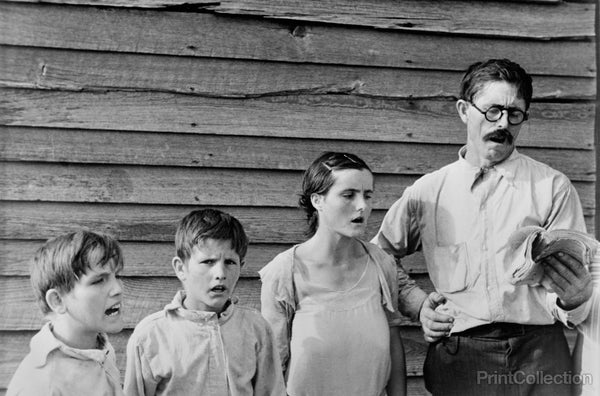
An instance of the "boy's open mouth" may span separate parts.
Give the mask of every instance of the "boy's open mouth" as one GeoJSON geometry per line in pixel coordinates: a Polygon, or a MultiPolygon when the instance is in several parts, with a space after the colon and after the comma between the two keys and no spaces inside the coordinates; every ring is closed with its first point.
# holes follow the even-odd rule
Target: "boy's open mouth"
{"type": "Polygon", "coordinates": [[[219,293],[223,293],[227,291],[227,287],[223,285],[218,285],[213,287],[209,290],[212,292],[219,293]]]}
{"type": "Polygon", "coordinates": [[[121,307],[121,303],[118,303],[105,310],[105,314],[108,316],[113,316],[117,315],[120,311],[121,307]]]}
{"type": "Polygon", "coordinates": [[[364,217],[360,216],[359,217],[352,219],[351,222],[354,223],[360,224],[364,223],[364,217]]]}

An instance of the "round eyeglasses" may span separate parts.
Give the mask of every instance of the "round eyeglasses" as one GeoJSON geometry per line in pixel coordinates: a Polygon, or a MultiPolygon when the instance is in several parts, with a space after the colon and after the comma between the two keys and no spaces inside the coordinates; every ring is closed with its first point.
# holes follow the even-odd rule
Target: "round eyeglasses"
{"type": "Polygon", "coordinates": [[[508,123],[511,125],[518,125],[527,120],[528,114],[519,109],[515,108],[505,108],[505,107],[496,105],[492,106],[485,111],[480,109],[472,102],[468,102],[477,110],[484,115],[487,121],[491,122],[495,122],[502,118],[503,112],[506,111],[508,115],[508,123]]]}

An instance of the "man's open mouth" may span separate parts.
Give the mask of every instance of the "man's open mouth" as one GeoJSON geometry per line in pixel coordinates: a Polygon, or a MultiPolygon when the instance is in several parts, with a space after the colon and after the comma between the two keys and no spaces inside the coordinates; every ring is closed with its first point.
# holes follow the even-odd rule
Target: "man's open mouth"
{"type": "Polygon", "coordinates": [[[512,144],[513,140],[513,137],[511,133],[506,130],[499,130],[491,133],[486,137],[486,139],[499,144],[503,144],[505,143],[512,144]]]}

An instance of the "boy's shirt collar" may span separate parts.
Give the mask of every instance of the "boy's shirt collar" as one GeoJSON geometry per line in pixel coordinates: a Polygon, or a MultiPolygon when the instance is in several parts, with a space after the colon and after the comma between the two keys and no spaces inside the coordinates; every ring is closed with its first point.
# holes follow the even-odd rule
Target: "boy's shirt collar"
{"type": "Polygon", "coordinates": [[[228,305],[224,311],[219,314],[212,312],[206,311],[190,310],[184,307],[183,304],[186,294],[184,290],[179,290],[174,297],[171,303],[165,306],[166,313],[173,313],[191,321],[205,323],[217,319],[219,324],[222,324],[229,320],[233,313],[235,304],[238,298],[232,297],[228,305]]]}
{"type": "Polygon", "coordinates": [[[83,360],[93,360],[103,365],[110,351],[108,347],[108,341],[106,335],[102,333],[98,335],[98,345],[99,349],[79,349],[68,346],[56,338],[53,333],[51,322],[45,324],[39,332],[32,338],[30,343],[31,355],[36,366],[41,367],[45,365],[51,352],[58,349],[64,354],[76,359],[83,360]]]}

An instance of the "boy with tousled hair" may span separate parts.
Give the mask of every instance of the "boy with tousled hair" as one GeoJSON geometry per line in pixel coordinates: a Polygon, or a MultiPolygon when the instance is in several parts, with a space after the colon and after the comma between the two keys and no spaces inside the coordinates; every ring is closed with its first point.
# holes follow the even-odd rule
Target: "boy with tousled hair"
{"type": "Polygon", "coordinates": [[[117,241],[108,236],[88,231],[76,231],[50,240],[36,252],[31,268],[31,281],[37,301],[49,321],[31,340],[29,353],[21,363],[8,386],[7,395],[27,395],[36,396],[46,394],[59,395],[122,395],[119,370],[116,365],[115,352],[104,333],[119,333],[123,327],[121,315],[122,286],[117,276],[124,266],[121,249],[117,241]]]}
{"type": "Polygon", "coordinates": [[[213,396],[286,395],[278,356],[270,327],[256,310],[233,304],[232,296],[248,246],[248,239],[240,222],[232,216],[214,209],[204,209],[191,212],[181,220],[176,232],[175,241],[177,254],[172,261],[173,269],[184,287],[163,310],[150,315],[137,325],[128,343],[125,382],[125,392],[129,395],[207,395],[213,396]]]}

